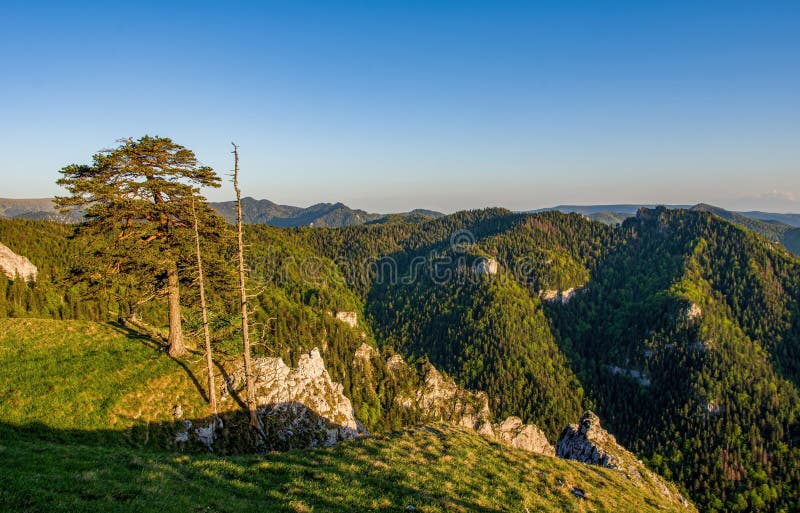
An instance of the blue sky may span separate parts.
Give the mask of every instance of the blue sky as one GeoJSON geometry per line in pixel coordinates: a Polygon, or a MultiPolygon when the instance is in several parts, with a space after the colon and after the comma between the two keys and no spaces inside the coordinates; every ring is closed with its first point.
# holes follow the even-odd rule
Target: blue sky
{"type": "MultiPolygon", "coordinates": [[[[296,205],[338,201],[372,211],[396,211],[419,207],[449,211],[495,205],[522,210],[567,203],[690,203],[704,201],[739,209],[800,210],[800,2],[674,1],[445,2],[435,1],[372,2],[185,2],[165,7],[153,2],[0,3],[0,171],[4,179],[0,197],[41,197],[57,194],[58,169],[71,162],[89,162],[92,154],[123,137],[155,134],[173,137],[222,174],[231,170],[230,140],[241,145],[243,191],[248,195],[296,205]]],[[[229,186],[207,193],[214,200],[230,199],[233,191],[229,186]]]]}

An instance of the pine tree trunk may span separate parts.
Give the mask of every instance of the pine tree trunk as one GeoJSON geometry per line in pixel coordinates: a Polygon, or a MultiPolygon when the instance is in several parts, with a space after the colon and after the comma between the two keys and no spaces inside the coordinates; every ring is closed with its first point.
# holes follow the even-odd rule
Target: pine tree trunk
{"type": "Polygon", "coordinates": [[[263,437],[263,427],[257,413],[250,350],[248,314],[248,305],[246,287],[242,230],[242,224],[241,194],[238,184],[238,171],[239,167],[238,148],[233,142],[235,165],[234,170],[233,183],[237,199],[237,234],[238,256],[238,269],[240,285],[242,318],[243,349],[246,384],[246,400],[249,413],[249,419],[250,427],[256,432],[259,437],[263,437]]]}
{"type": "Polygon", "coordinates": [[[168,289],[169,327],[168,351],[169,355],[176,358],[185,356],[187,352],[183,337],[182,331],[180,301],[179,280],[177,266],[173,263],[167,271],[168,289]]]}
{"type": "Polygon", "coordinates": [[[194,225],[195,248],[197,264],[202,321],[204,334],[207,371],[209,398],[209,404],[212,416],[217,418],[217,411],[215,381],[210,334],[205,293],[204,276],[200,244],[200,239],[198,225],[198,221],[193,198],[192,201],[192,210],[194,225]]]}

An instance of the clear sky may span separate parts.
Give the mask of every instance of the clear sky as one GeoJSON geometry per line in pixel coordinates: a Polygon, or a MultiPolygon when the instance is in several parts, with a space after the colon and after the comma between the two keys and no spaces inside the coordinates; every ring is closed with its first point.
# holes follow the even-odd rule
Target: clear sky
{"type": "MultiPolygon", "coordinates": [[[[725,207],[800,211],[800,1],[568,1],[532,2],[459,0],[318,2],[288,0],[277,2],[171,2],[168,7],[154,2],[0,2],[0,197],[42,197],[57,194],[58,169],[71,162],[89,162],[92,154],[125,136],[165,135],[194,150],[202,161],[223,174],[231,170],[230,140],[240,144],[244,194],[294,205],[341,201],[351,206],[381,212],[427,207],[444,211],[489,206],[529,209],[565,203],[714,203],[725,207]]],[[[228,187],[207,193],[213,201],[232,198],[228,187]]]]}

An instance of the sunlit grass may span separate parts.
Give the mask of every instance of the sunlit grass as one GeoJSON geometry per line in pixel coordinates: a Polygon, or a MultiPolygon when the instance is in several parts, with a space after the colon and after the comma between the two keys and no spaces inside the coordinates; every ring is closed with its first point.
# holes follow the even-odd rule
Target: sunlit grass
{"type": "Polygon", "coordinates": [[[617,472],[515,450],[489,442],[472,432],[439,425],[412,429],[388,435],[355,440],[327,449],[255,455],[216,456],[211,454],[171,452],[127,435],[127,428],[143,421],[169,421],[171,403],[180,402],[189,413],[202,411],[204,403],[186,370],[152,345],[116,328],[92,323],[2,319],[0,323],[0,463],[0,511],[94,512],[99,511],[220,512],[259,511],[317,512],[404,511],[409,504],[421,512],[584,511],[635,512],[654,510],[683,510],[648,488],[639,486],[617,472]],[[588,499],[579,499],[570,492],[575,486],[588,492],[588,499]]]}

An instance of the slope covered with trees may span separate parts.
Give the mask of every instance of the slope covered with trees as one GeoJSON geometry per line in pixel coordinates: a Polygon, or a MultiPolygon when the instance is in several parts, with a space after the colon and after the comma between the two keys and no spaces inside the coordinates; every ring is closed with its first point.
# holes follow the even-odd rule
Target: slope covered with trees
{"type": "Polygon", "coordinates": [[[707,213],[663,210],[644,211],[624,224],[625,242],[610,253],[594,274],[586,293],[552,311],[562,346],[569,349],[587,391],[618,437],[660,472],[683,483],[706,511],[788,511],[797,504],[798,469],[798,400],[796,374],[797,323],[797,261],[770,242],[707,213]]]}

